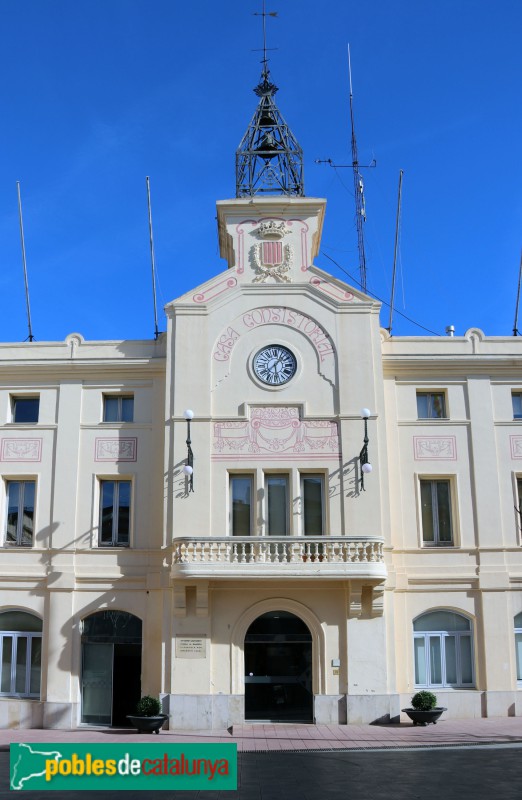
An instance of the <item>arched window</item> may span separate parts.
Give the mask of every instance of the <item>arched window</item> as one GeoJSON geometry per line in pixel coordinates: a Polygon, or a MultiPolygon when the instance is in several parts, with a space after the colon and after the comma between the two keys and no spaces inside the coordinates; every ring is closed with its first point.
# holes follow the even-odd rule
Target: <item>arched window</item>
{"type": "Polygon", "coordinates": [[[517,681],[522,684],[522,612],[515,616],[514,620],[515,634],[516,665],[517,671],[517,681]]]}
{"type": "Polygon", "coordinates": [[[446,610],[439,610],[423,614],[414,621],[414,639],[415,685],[419,687],[472,687],[474,683],[472,630],[470,620],[462,615],[446,610]]]}
{"type": "Polygon", "coordinates": [[[42,620],[32,614],[16,610],[0,612],[0,696],[40,697],[40,690],[42,627],[42,620]]]}

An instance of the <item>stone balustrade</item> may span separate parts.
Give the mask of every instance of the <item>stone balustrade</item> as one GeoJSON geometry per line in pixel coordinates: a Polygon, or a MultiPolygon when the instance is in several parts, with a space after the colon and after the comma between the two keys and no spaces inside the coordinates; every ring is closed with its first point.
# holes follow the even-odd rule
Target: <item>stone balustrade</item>
{"type": "Polygon", "coordinates": [[[173,539],[172,575],[177,576],[243,578],[250,576],[277,577],[292,575],[303,577],[313,574],[332,578],[366,577],[384,579],[386,575],[383,552],[383,540],[378,537],[230,537],[186,537],[173,539]]]}

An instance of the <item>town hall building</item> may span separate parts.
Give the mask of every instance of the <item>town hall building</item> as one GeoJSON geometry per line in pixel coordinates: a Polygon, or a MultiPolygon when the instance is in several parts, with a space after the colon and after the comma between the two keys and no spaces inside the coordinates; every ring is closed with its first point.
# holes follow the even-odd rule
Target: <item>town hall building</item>
{"type": "Polygon", "coordinates": [[[423,687],[435,692],[450,718],[522,715],[522,338],[488,337],[475,328],[460,337],[394,337],[380,327],[378,302],[313,265],[320,247],[326,200],[305,196],[301,149],[279,111],[266,62],[256,93],[260,101],[236,155],[236,198],[217,202],[219,241],[225,269],[167,306],[168,331],[152,341],[91,341],[73,332],[63,342],[0,344],[0,508],[2,527],[0,574],[0,727],[124,726],[141,694],[159,696],[172,728],[215,729],[257,721],[347,724],[398,720],[413,693],[423,687]]]}

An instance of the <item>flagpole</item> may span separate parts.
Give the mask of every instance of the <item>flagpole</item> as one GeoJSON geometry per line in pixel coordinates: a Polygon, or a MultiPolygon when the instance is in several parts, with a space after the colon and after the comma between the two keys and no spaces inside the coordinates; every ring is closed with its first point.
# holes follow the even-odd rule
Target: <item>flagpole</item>
{"type": "Polygon", "coordinates": [[[20,182],[17,180],[18,209],[19,211],[19,220],[21,244],[22,257],[24,277],[25,293],[29,335],[28,339],[31,343],[34,339],[32,331],[30,304],[28,283],[26,259],[23,224],[20,182]]]}

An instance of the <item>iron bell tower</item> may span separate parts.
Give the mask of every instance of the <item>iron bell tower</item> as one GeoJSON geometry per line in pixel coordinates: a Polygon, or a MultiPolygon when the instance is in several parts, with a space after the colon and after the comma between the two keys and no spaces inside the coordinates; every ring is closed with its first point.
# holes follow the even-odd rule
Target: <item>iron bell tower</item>
{"type": "Polygon", "coordinates": [[[265,12],[263,3],[264,56],[260,82],[253,90],[260,99],[257,108],[246,132],[242,139],[236,152],[236,197],[254,196],[258,194],[304,196],[303,152],[276,105],[274,97],[279,88],[271,81],[266,55],[265,12]]]}

